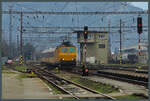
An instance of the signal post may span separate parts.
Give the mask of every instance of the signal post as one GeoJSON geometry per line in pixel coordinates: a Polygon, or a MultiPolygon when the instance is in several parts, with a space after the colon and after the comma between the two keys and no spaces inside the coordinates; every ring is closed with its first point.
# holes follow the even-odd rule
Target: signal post
{"type": "Polygon", "coordinates": [[[88,76],[88,69],[86,63],[86,52],[87,50],[86,43],[88,36],[88,26],[84,26],[84,34],[83,32],[84,36],[84,59],[83,68],[82,72],[83,70],[83,75],[86,76],[88,76]]]}
{"type": "Polygon", "coordinates": [[[138,54],[140,58],[141,55],[141,51],[140,44],[140,36],[143,30],[142,29],[142,17],[139,16],[137,19],[137,31],[139,35],[138,47],[139,51],[138,53],[140,54],[138,54]]]}
{"type": "Polygon", "coordinates": [[[88,35],[88,26],[84,26],[84,64],[86,68],[86,52],[87,48],[86,47],[86,43],[88,35]]]}

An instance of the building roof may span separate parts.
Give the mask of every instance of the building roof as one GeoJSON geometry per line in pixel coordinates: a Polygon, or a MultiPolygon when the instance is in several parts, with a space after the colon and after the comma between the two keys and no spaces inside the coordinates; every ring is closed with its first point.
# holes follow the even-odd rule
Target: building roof
{"type": "MultiPolygon", "coordinates": [[[[139,46],[138,45],[135,45],[131,46],[122,48],[122,50],[127,50],[134,49],[138,50],[139,46]]],[[[140,43],[141,50],[147,50],[148,46],[148,44],[144,43],[140,43]]]]}

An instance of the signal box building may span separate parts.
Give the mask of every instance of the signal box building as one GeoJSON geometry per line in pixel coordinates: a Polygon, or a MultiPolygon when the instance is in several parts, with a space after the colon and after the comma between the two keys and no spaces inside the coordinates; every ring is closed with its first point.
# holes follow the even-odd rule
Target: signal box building
{"type": "MultiPolygon", "coordinates": [[[[103,32],[93,31],[88,31],[88,37],[86,43],[86,61],[90,63],[97,64],[106,64],[108,63],[109,51],[108,37],[108,33],[104,31],[103,32]]],[[[85,45],[83,33],[85,31],[75,31],[77,34],[77,40],[79,44],[80,42],[80,59],[81,63],[83,63],[85,58],[84,55],[84,43],[85,45]]]]}

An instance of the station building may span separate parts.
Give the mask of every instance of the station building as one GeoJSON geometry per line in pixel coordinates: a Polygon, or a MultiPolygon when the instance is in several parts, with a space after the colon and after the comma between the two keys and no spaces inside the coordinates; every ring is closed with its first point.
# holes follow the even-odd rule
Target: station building
{"type": "MultiPolygon", "coordinates": [[[[107,64],[108,62],[108,58],[110,54],[108,41],[108,32],[104,31],[88,31],[88,37],[86,43],[86,47],[87,45],[86,50],[87,48],[86,53],[86,61],[90,63],[97,64],[107,64]]],[[[77,40],[79,44],[80,42],[80,59],[81,63],[83,63],[85,58],[84,55],[84,43],[85,45],[84,38],[84,34],[83,36],[84,31],[75,31],[76,34],[77,32],[77,40]]]]}

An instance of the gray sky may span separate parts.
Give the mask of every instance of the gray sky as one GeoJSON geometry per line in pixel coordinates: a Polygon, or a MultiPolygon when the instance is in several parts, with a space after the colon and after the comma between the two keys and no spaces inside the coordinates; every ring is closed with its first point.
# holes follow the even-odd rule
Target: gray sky
{"type": "Polygon", "coordinates": [[[132,2],[131,4],[137,7],[144,9],[144,10],[148,10],[148,2],[132,2]]]}

